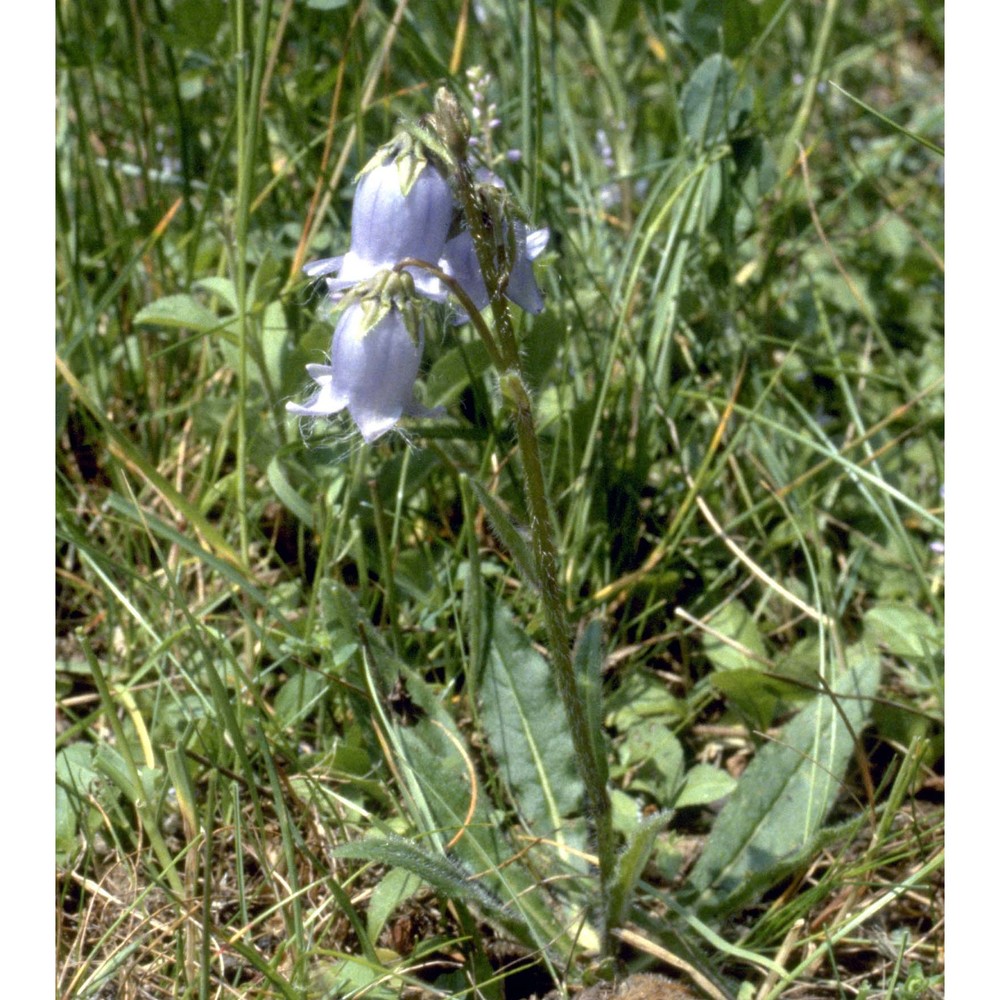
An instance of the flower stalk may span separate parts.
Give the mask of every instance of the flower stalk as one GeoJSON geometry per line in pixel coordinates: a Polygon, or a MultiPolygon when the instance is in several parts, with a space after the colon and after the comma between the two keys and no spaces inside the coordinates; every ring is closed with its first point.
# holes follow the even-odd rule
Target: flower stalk
{"type": "MultiPolygon", "coordinates": [[[[598,748],[594,745],[572,659],[570,629],[560,577],[560,564],[544,477],[532,405],[519,368],[517,364],[500,376],[501,391],[513,415],[525,476],[525,493],[531,520],[531,543],[539,587],[542,614],[549,643],[550,659],[557,691],[566,711],[572,741],[583,779],[595,834],[602,904],[608,900],[607,888],[615,865],[615,848],[610,799],[598,760],[598,748]]],[[[601,939],[602,953],[609,954],[611,928],[602,914],[601,939]]]]}
{"type": "MultiPolygon", "coordinates": [[[[573,746],[580,767],[595,835],[602,903],[607,902],[607,889],[615,864],[615,846],[609,794],[602,773],[573,665],[572,640],[561,579],[560,561],[546,486],[531,398],[525,384],[506,291],[512,264],[501,249],[504,220],[496,218],[475,182],[467,160],[457,156],[453,179],[457,199],[463,211],[492,308],[496,348],[500,356],[498,370],[501,394],[513,418],[524,471],[525,497],[530,519],[532,552],[539,584],[540,601],[556,689],[565,708],[573,746]]],[[[454,154],[466,147],[461,137],[449,134],[443,130],[458,127],[449,107],[442,115],[443,98],[439,92],[436,119],[443,140],[454,154]]],[[[609,954],[611,928],[602,914],[601,941],[603,954],[609,954]]]]}

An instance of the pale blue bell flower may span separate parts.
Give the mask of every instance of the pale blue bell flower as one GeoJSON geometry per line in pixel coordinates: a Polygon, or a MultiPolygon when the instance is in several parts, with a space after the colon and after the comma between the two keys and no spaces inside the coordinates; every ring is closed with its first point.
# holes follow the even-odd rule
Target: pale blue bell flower
{"type": "MultiPolygon", "coordinates": [[[[544,307],[544,298],[534,277],[532,263],[544,250],[549,240],[549,230],[545,228],[529,232],[524,221],[514,220],[513,225],[515,244],[515,260],[504,292],[507,298],[528,312],[538,314],[544,307]]],[[[471,233],[467,229],[445,244],[443,255],[438,265],[443,271],[456,279],[472,300],[477,309],[482,310],[489,304],[489,297],[475,250],[471,233]]],[[[462,312],[459,322],[467,318],[462,312]]]]}
{"type": "MultiPolygon", "coordinates": [[[[341,298],[346,290],[409,257],[436,264],[442,253],[455,208],[448,182],[434,164],[405,146],[398,152],[391,147],[382,150],[361,174],[353,201],[350,248],[345,255],[311,262],[303,269],[309,277],[326,276],[332,300],[341,298]]],[[[421,269],[410,269],[417,293],[442,302],[448,294],[440,281],[421,269]]]]}
{"type": "Polygon", "coordinates": [[[292,414],[309,417],[329,416],[346,408],[366,441],[370,443],[396,426],[402,416],[440,416],[441,409],[429,410],[414,401],[413,391],[420,365],[424,344],[422,325],[417,321],[414,333],[395,301],[377,311],[377,320],[371,324],[368,303],[354,301],[343,311],[334,332],[329,365],[309,364],[306,371],[320,388],[304,405],[287,402],[286,409],[292,414]]]}

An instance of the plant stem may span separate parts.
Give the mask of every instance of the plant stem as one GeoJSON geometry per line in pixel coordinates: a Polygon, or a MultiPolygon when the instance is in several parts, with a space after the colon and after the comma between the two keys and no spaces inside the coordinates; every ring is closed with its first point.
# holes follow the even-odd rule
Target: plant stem
{"type": "MultiPolygon", "coordinates": [[[[531,538],[545,627],[549,642],[550,658],[557,690],[566,710],[571,737],[584,782],[595,833],[601,889],[602,907],[607,903],[607,888],[615,863],[615,848],[609,795],[598,762],[572,660],[570,630],[560,578],[559,563],[531,402],[519,371],[506,372],[501,378],[502,391],[512,410],[525,474],[525,489],[531,521],[531,538]]],[[[601,929],[603,953],[608,954],[611,928],[605,921],[601,929]]]]}
{"type": "MultiPolygon", "coordinates": [[[[486,286],[489,291],[496,336],[491,345],[491,355],[498,354],[501,393],[512,412],[524,469],[526,502],[530,518],[532,548],[551,663],[557,691],[566,711],[571,738],[582,776],[595,833],[601,891],[601,906],[606,910],[608,885],[616,862],[610,800],[587,719],[572,660],[570,629],[560,577],[560,564],[530,396],[524,381],[508,303],[504,295],[494,253],[495,238],[491,228],[505,223],[487,217],[479,201],[468,165],[460,162],[456,174],[456,185],[486,286]]],[[[601,943],[604,954],[609,953],[612,929],[608,924],[602,913],[601,943]]],[[[478,318],[475,326],[485,325],[474,309],[469,314],[478,318]]]]}
{"type": "Polygon", "coordinates": [[[784,141],[778,160],[777,167],[779,176],[784,177],[791,169],[799,154],[799,147],[814,106],[818,86],[826,61],[833,30],[841,0],[827,0],[819,30],[818,36],[803,89],[802,99],[792,125],[784,141]]]}

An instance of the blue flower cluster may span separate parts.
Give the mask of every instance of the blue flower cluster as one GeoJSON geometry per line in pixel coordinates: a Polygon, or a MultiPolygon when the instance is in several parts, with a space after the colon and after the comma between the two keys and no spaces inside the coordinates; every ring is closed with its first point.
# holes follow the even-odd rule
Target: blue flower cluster
{"type": "MultiPolygon", "coordinates": [[[[397,273],[396,266],[407,258],[427,262],[458,282],[478,311],[486,308],[490,299],[471,237],[444,171],[420,144],[405,137],[384,146],[361,172],[352,208],[351,243],[346,255],[311,262],[304,269],[308,276],[325,278],[331,300],[345,303],[333,335],[329,365],[309,365],[306,369],[319,388],[305,404],[287,403],[287,411],[303,417],[329,416],[346,408],[368,443],[393,428],[404,415],[435,416],[441,412],[424,409],[414,399],[413,391],[424,347],[423,323],[410,297],[415,294],[436,302],[445,302],[449,292],[444,282],[424,268],[414,266],[397,273]]],[[[531,266],[548,242],[548,229],[530,231],[520,218],[499,224],[504,238],[514,246],[504,291],[507,298],[529,312],[539,313],[545,304],[531,266]]],[[[486,183],[502,186],[491,174],[486,183]]]]}

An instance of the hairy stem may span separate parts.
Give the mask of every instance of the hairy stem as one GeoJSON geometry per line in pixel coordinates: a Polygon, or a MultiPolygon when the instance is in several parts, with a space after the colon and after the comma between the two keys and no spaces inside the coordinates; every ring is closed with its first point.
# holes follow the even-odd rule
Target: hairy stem
{"type": "Polygon", "coordinates": [[[488,345],[495,360],[498,352],[501,394],[513,415],[525,477],[525,494],[531,525],[532,549],[539,586],[541,609],[549,646],[550,660],[557,691],[565,708],[573,745],[583,779],[595,835],[601,889],[602,917],[602,952],[609,953],[612,929],[606,919],[607,887],[616,861],[609,795],[598,760],[573,664],[571,634],[561,580],[560,563],[530,396],[525,385],[508,302],[504,295],[495,255],[494,227],[503,225],[503,221],[488,218],[475,192],[473,179],[466,163],[460,163],[456,172],[456,185],[490,299],[496,335],[488,345]]]}

